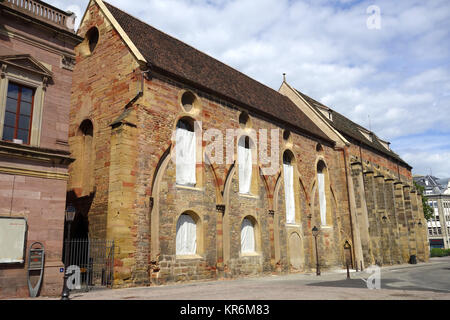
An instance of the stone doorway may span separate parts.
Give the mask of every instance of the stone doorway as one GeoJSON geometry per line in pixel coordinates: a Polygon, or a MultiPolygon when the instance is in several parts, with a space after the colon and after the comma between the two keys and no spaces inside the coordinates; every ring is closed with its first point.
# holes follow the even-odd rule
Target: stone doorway
{"type": "Polygon", "coordinates": [[[291,271],[302,271],[304,268],[304,253],[302,240],[300,236],[297,232],[295,232],[290,235],[289,240],[289,251],[290,263],[291,267],[293,270],[291,271]]]}

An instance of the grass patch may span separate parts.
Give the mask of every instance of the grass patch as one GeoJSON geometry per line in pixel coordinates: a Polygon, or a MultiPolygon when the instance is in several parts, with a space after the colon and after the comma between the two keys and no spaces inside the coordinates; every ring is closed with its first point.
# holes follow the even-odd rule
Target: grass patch
{"type": "Polygon", "coordinates": [[[430,252],[430,256],[433,257],[439,257],[450,256],[450,249],[434,248],[432,248],[430,252]]]}

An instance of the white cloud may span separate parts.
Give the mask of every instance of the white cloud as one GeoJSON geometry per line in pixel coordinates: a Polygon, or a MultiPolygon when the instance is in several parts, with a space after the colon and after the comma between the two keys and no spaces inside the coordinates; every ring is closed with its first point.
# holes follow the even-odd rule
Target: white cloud
{"type": "Polygon", "coordinates": [[[432,173],[435,176],[442,178],[446,178],[450,177],[450,152],[428,153],[430,152],[417,152],[415,153],[406,153],[403,155],[403,159],[408,162],[412,163],[414,162],[416,166],[413,169],[413,174],[423,175],[432,173]]]}
{"type": "MultiPolygon", "coordinates": [[[[450,68],[450,5],[447,0],[395,0],[380,0],[375,3],[381,10],[382,29],[370,31],[366,26],[367,15],[366,10],[374,1],[333,0],[307,0],[301,1],[275,0],[167,0],[109,0],[110,3],[237,69],[277,90],[282,80],[282,73],[287,73],[287,79],[296,88],[325,103],[364,126],[369,127],[369,114],[371,127],[381,138],[413,143],[413,137],[408,140],[408,136],[419,136],[437,128],[445,134],[450,134],[450,68]]],[[[433,149],[430,154],[434,154],[429,163],[445,169],[450,174],[446,158],[450,150],[449,145],[441,145],[441,149],[433,149]]],[[[76,4],[68,0],[47,1],[63,9],[77,12],[79,20],[89,0],[79,0],[76,4]]],[[[420,151],[413,153],[405,152],[404,157],[414,166],[424,160],[413,155],[421,155],[420,151]]]]}

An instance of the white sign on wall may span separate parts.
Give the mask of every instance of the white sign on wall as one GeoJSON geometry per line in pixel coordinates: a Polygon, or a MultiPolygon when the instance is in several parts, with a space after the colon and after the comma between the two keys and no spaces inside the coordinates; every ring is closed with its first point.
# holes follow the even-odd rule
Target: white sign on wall
{"type": "Polygon", "coordinates": [[[24,263],[25,241],[27,227],[27,222],[25,218],[20,218],[0,217],[0,264],[13,263],[24,263]]]}

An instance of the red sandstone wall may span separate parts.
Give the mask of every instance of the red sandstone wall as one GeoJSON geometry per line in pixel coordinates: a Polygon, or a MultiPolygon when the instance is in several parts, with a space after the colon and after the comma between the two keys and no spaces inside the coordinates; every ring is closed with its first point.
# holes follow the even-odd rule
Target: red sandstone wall
{"type": "Polygon", "coordinates": [[[71,101],[69,135],[72,156],[78,158],[69,168],[71,178],[69,182],[69,191],[73,191],[77,197],[88,195],[95,189],[95,196],[89,212],[89,230],[92,236],[98,238],[106,238],[106,216],[108,205],[109,176],[111,139],[111,129],[110,125],[124,110],[125,105],[136,95],[139,85],[137,80],[140,74],[134,71],[139,67],[118,34],[108,21],[98,14],[98,7],[94,5],[89,8],[91,20],[89,20],[80,28],[79,33],[83,37],[92,26],[99,28],[100,38],[98,44],[91,56],[82,56],[80,47],[76,48],[77,62],[74,71],[71,101]],[[92,121],[94,130],[93,135],[94,139],[93,146],[93,173],[94,177],[93,185],[89,186],[89,190],[83,190],[77,182],[77,175],[82,175],[82,172],[77,171],[77,161],[81,161],[78,146],[75,141],[78,128],[85,118],[92,121]]]}
{"type": "MultiPolygon", "coordinates": [[[[2,216],[25,217],[28,223],[26,261],[28,257],[28,249],[33,242],[40,241],[45,247],[45,275],[41,292],[41,296],[56,295],[61,294],[63,280],[58,268],[63,267],[61,259],[63,240],[63,233],[66,186],[66,182],[61,180],[52,180],[30,177],[0,174],[0,210],[2,216]]],[[[0,265],[0,298],[11,297],[28,297],[27,272],[27,263],[19,266],[0,265]]]]}
{"type": "Polygon", "coordinates": [[[8,19],[8,23],[5,24],[5,28],[9,31],[23,35],[35,42],[34,43],[26,42],[16,38],[10,38],[0,34],[0,40],[1,44],[21,53],[29,54],[40,62],[51,66],[51,71],[53,74],[53,81],[49,82],[45,95],[44,105],[42,118],[41,137],[40,147],[45,148],[56,149],[68,151],[67,138],[68,140],[68,116],[71,86],[72,71],[62,68],[61,62],[62,54],[54,51],[54,49],[69,53],[74,51],[70,46],[70,42],[48,31],[44,32],[38,28],[23,23],[19,23],[8,19]],[[37,46],[38,42],[41,46],[37,46]]]}
{"type": "Polygon", "coordinates": [[[363,146],[360,148],[359,146],[352,144],[350,147],[350,155],[360,158],[362,154],[363,161],[368,161],[373,164],[378,165],[386,170],[389,170],[390,174],[397,177],[399,172],[401,178],[407,181],[411,182],[412,178],[411,170],[402,165],[397,166],[397,163],[387,157],[375,152],[368,149],[363,146]]]}
{"type": "MultiPolygon", "coordinates": [[[[41,295],[45,296],[61,294],[63,280],[59,268],[63,266],[61,261],[64,227],[64,216],[67,182],[63,180],[46,179],[19,175],[12,175],[0,174],[0,215],[5,216],[27,217],[28,222],[27,245],[27,255],[30,244],[36,241],[42,242],[45,246],[46,256],[45,271],[41,295]]],[[[68,151],[68,121],[72,71],[62,68],[61,61],[63,54],[73,54],[73,47],[74,43],[60,35],[47,29],[42,29],[33,24],[13,20],[2,15],[2,28],[19,36],[11,37],[0,35],[1,44],[21,53],[30,55],[51,69],[53,76],[46,89],[43,110],[40,143],[39,147],[44,148],[68,151]],[[22,36],[28,40],[21,40],[22,36]]],[[[0,297],[28,297],[26,265],[14,266],[0,265],[0,297]]],[[[1,161],[3,166],[14,167],[20,163],[21,168],[53,172],[66,173],[68,169],[63,166],[43,164],[32,160],[25,161],[3,157],[1,161]]]]}
{"type": "MultiPolygon", "coordinates": [[[[127,213],[127,221],[132,220],[132,226],[121,231],[121,237],[127,239],[115,261],[117,275],[125,281],[122,285],[141,283],[151,261],[150,243],[149,200],[150,196],[156,197],[152,189],[152,182],[162,155],[170,147],[172,133],[177,121],[184,114],[178,99],[181,89],[190,89],[198,95],[201,102],[199,113],[190,116],[202,122],[203,130],[214,128],[221,130],[225,137],[225,129],[239,128],[238,120],[240,112],[237,108],[199,91],[155,74],[151,80],[145,82],[144,97],[139,99],[134,107],[136,118],[129,119],[137,128],[129,130],[133,144],[122,146],[130,152],[122,155],[126,158],[119,174],[129,176],[120,186],[123,191],[121,199],[110,199],[112,189],[121,178],[116,174],[110,177],[111,155],[111,124],[124,110],[125,105],[134,97],[140,84],[138,65],[119,36],[98,12],[98,8],[94,5],[90,9],[90,20],[81,28],[80,35],[95,25],[100,30],[100,40],[92,55],[83,57],[77,49],[77,64],[74,74],[69,135],[72,139],[83,119],[91,119],[94,125],[94,148],[96,156],[94,167],[94,199],[89,211],[89,226],[92,237],[107,237],[107,221],[108,203],[123,200],[123,207],[116,215],[127,213]]],[[[342,239],[351,236],[344,164],[342,153],[324,144],[323,156],[328,167],[331,190],[333,228],[326,231],[322,246],[324,258],[330,267],[340,263],[342,239]]],[[[310,230],[318,222],[317,211],[311,208],[312,193],[316,172],[317,151],[316,140],[293,133],[293,148],[301,178],[305,201],[301,205],[301,220],[305,251],[305,255],[312,256],[313,245],[310,230]],[[307,217],[310,213],[312,221],[307,217]]],[[[221,203],[220,193],[223,189],[230,165],[213,165],[215,179],[216,203],[221,203]]],[[[267,201],[271,208],[278,175],[267,178],[267,201]]],[[[253,130],[278,128],[273,124],[251,115],[253,130]]],[[[281,255],[287,256],[287,240],[285,236],[280,242],[281,255]]],[[[84,193],[76,185],[70,184],[69,189],[80,195],[84,193]]],[[[79,174],[72,165],[70,170],[72,176],[79,174]]],[[[284,230],[283,219],[278,219],[280,230],[284,230]]],[[[178,213],[189,208],[176,207],[178,213]]],[[[278,215],[284,216],[283,208],[279,208],[278,215]]],[[[281,130],[279,146],[283,146],[281,130]]],[[[204,173],[204,163],[198,169],[204,173]]],[[[283,268],[288,268],[286,259],[283,268]]],[[[314,260],[310,259],[308,263],[312,264],[314,260]]],[[[209,207],[204,210],[215,210],[209,207]]]]}

